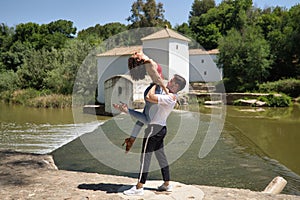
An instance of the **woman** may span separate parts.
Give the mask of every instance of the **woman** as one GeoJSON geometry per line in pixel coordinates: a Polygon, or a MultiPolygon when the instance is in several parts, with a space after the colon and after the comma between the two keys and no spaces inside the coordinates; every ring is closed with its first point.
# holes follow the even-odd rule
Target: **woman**
{"type": "MultiPolygon", "coordinates": [[[[157,85],[155,91],[157,94],[161,93],[161,87],[167,95],[169,91],[166,87],[163,82],[163,78],[162,69],[160,65],[155,62],[147,56],[142,52],[135,52],[128,60],[128,69],[130,70],[130,74],[133,80],[141,80],[145,78],[147,73],[153,81],[147,89],[145,90],[144,95],[145,98],[151,88],[155,85],[157,85]]],[[[128,152],[133,144],[137,136],[144,125],[150,123],[150,118],[148,110],[144,108],[142,112],[138,112],[132,109],[128,109],[127,111],[138,120],[135,124],[131,133],[131,137],[125,139],[125,141],[123,145],[126,144],[126,152],[128,152]]],[[[114,104],[114,108],[124,113],[124,108],[120,105],[114,104]]],[[[146,102],[145,107],[150,107],[152,103],[146,102]]]]}

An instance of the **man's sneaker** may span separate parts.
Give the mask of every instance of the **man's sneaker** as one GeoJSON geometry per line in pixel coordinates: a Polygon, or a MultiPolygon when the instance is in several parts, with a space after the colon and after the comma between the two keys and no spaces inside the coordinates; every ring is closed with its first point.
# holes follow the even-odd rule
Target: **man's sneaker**
{"type": "Polygon", "coordinates": [[[133,186],[131,189],[127,190],[124,191],[123,194],[128,195],[138,195],[141,196],[139,195],[144,195],[144,191],[143,188],[137,189],[136,186],[133,186]]]}
{"type": "Polygon", "coordinates": [[[165,186],[163,183],[162,185],[158,187],[158,191],[164,191],[171,192],[173,188],[172,185],[165,186]]]}

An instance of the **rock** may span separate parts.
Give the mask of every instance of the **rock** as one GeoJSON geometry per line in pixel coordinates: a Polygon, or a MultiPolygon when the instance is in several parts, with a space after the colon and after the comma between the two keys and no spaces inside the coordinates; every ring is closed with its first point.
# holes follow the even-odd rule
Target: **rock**
{"type": "Polygon", "coordinates": [[[126,196],[121,193],[136,183],[136,179],[127,177],[105,175],[94,173],[74,172],[70,171],[58,170],[53,166],[51,155],[46,155],[30,154],[4,150],[0,150],[0,196],[2,200],[21,199],[51,199],[55,200],[68,199],[82,200],[81,199],[97,200],[144,199],[201,199],[205,200],[226,199],[261,200],[259,199],[270,200],[278,200],[282,199],[289,200],[300,200],[300,196],[286,195],[281,194],[277,195],[255,192],[248,190],[207,186],[189,185],[173,181],[170,182],[173,184],[173,192],[158,192],[155,188],[163,182],[161,181],[148,181],[145,185],[145,196],[140,197],[130,196],[126,196]]]}
{"type": "Polygon", "coordinates": [[[258,107],[265,106],[266,104],[265,102],[259,101],[255,99],[250,99],[246,100],[242,99],[239,99],[235,101],[235,104],[242,106],[254,106],[258,107]]]}
{"type": "Polygon", "coordinates": [[[207,105],[218,105],[222,104],[222,101],[205,101],[204,104],[207,105]]]}
{"type": "Polygon", "coordinates": [[[263,192],[271,194],[277,194],[281,193],[281,192],[284,188],[286,186],[287,182],[284,178],[278,176],[274,178],[265,189],[263,192]]]}

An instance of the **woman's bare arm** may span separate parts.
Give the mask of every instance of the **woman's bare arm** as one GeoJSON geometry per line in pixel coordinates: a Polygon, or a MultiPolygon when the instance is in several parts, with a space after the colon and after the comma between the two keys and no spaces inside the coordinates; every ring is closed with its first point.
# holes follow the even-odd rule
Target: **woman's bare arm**
{"type": "Polygon", "coordinates": [[[166,87],[163,82],[163,80],[159,74],[157,70],[157,63],[155,62],[151,59],[145,61],[145,67],[148,74],[154,83],[155,83],[161,86],[163,90],[164,90],[166,94],[170,94],[169,93],[166,87]]]}

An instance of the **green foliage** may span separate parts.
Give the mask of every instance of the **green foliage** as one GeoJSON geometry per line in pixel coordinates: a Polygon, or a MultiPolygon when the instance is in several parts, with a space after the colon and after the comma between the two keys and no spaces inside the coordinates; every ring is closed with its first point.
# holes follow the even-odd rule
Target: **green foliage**
{"type": "Polygon", "coordinates": [[[221,37],[222,36],[218,27],[214,24],[210,24],[206,26],[202,26],[198,28],[198,33],[196,37],[196,40],[200,42],[202,46],[206,48],[207,49],[214,49],[218,45],[218,41],[221,37]]]}
{"type": "Polygon", "coordinates": [[[11,103],[24,105],[28,105],[28,104],[30,100],[31,99],[36,97],[39,96],[39,92],[37,90],[30,88],[29,88],[25,90],[17,90],[12,93],[9,102],[11,103]]]}
{"type": "Polygon", "coordinates": [[[193,17],[197,16],[201,16],[203,14],[207,13],[210,9],[215,7],[216,5],[215,1],[213,0],[195,0],[192,5],[192,10],[190,12],[190,18],[193,17]]]}
{"type": "Polygon", "coordinates": [[[123,24],[117,22],[115,23],[109,23],[102,26],[98,24],[93,27],[89,27],[88,29],[82,30],[78,32],[78,36],[77,38],[81,40],[86,41],[91,45],[94,46],[100,45],[102,42],[110,37],[127,30],[127,27],[123,24]]]}
{"type": "Polygon", "coordinates": [[[192,8],[191,15],[189,21],[191,30],[195,33],[196,40],[206,49],[210,49],[217,48],[218,44],[218,40],[223,34],[223,36],[227,34],[227,32],[233,28],[239,30],[243,28],[245,24],[247,19],[246,12],[250,9],[252,4],[252,0],[248,0],[232,1],[234,0],[222,1],[216,8],[213,1],[199,1],[195,0],[192,8]]]}
{"type": "Polygon", "coordinates": [[[5,69],[10,70],[17,71],[17,68],[23,64],[23,60],[26,55],[30,53],[33,48],[31,43],[27,42],[15,41],[10,47],[8,51],[0,53],[1,57],[0,58],[1,63],[5,66],[5,69]]]}
{"type": "Polygon", "coordinates": [[[163,8],[163,4],[161,3],[156,4],[155,0],[146,0],[146,3],[142,0],[138,0],[132,4],[131,9],[131,16],[130,16],[126,19],[133,24],[128,25],[130,29],[134,28],[149,27],[163,27],[167,24],[170,28],[171,26],[170,21],[169,23],[166,19],[165,21],[164,14],[165,10],[163,8]]]}
{"type": "Polygon", "coordinates": [[[183,23],[183,24],[175,26],[174,29],[178,32],[188,37],[192,37],[191,38],[193,37],[193,33],[189,27],[190,26],[186,23],[183,23]]]}
{"type": "Polygon", "coordinates": [[[48,88],[47,87],[45,83],[44,80],[47,76],[47,72],[51,70],[55,69],[60,62],[61,56],[58,52],[58,51],[54,49],[51,51],[45,50],[47,49],[44,49],[40,50],[32,50],[29,54],[28,53],[24,59],[24,64],[18,69],[17,73],[19,78],[20,84],[22,88],[34,88],[38,90],[44,89],[48,88]]]}
{"type": "Polygon", "coordinates": [[[294,79],[285,79],[283,80],[276,81],[274,82],[270,82],[264,83],[259,85],[259,91],[262,92],[272,92],[283,93],[290,96],[295,98],[300,96],[300,80],[294,79]]]}
{"type": "Polygon", "coordinates": [[[43,79],[45,86],[50,89],[55,93],[62,94],[71,94],[73,90],[73,87],[77,72],[83,61],[88,54],[91,48],[87,43],[80,40],[70,40],[64,48],[59,51],[61,58],[58,60],[52,60],[58,62],[56,66],[52,70],[48,70],[45,77],[43,79]]]}
{"type": "Polygon", "coordinates": [[[1,23],[0,26],[0,54],[1,56],[1,52],[5,52],[9,50],[10,46],[12,45],[12,41],[14,32],[13,28],[9,27],[3,23],[1,23]]]}
{"type": "Polygon", "coordinates": [[[284,94],[271,94],[267,96],[262,96],[257,99],[257,100],[261,101],[266,102],[269,107],[287,107],[291,105],[291,97],[288,96],[284,94]]]}
{"type": "Polygon", "coordinates": [[[282,79],[291,78],[298,78],[300,75],[299,59],[300,53],[299,48],[300,44],[299,41],[300,37],[299,33],[300,29],[299,21],[300,13],[300,5],[296,5],[289,10],[280,7],[270,8],[265,9],[256,19],[256,24],[260,26],[266,39],[269,43],[271,48],[271,52],[275,59],[275,62],[271,66],[270,73],[273,75],[269,77],[268,81],[274,81],[282,79]]]}
{"type": "Polygon", "coordinates": [[[64,44],[68,38],[73,38],[77,28],[73,27],[73,22],[65,20],[58,20],[47,24],[41,25],[34,23],[30,22],[25,24],[19,24],[16,26],[15,33],[13,37],[14,42],[20,42],[22,43],[27,42],[31,43],[34,49],[38,50],[44,48],[51,51],[51,48],[63,48],[64,44]]]}
{"type": "Polygon", "coordinates": [[[228,32],[228,35],[222,38],[219,43],[219,50],[220,52],[218,62],[219,66],[222,65],[224,74],[224,84],[227,92],[237,91],[242,92],[255,89],[257,83],[261,83],[267,78],[268,74],[268,70],[272,61],[270,57],[270,52],[268,44],[259,31],[256,27],[247,27],[241,32],[234,29],[228,32]]]}
{"type": "Polygon", "coordinates": [[[16,74],[16,73],[11,70],[7,70],[9,71],[0,71],[0,93],[4,91],[13,91],[17,89],[18,87],[18,78],[16,74]]]}

